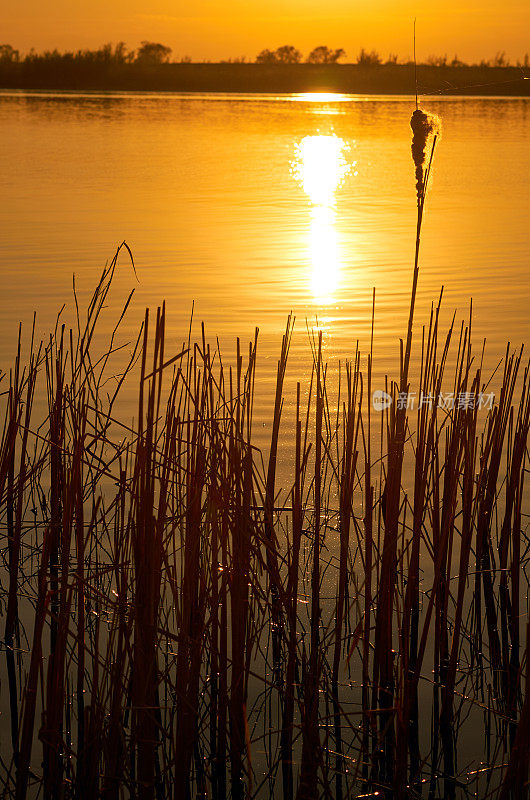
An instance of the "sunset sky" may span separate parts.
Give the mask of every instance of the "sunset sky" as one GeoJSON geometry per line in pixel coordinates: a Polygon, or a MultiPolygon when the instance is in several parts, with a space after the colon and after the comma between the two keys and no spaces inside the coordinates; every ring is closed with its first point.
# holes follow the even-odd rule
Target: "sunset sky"
{"type": "Polygon", "coordinates": [[[9,43],[24,52],[34,47],[38,50],[57,47],[61,49],[95,47],[105,42],[123,40],[133,49],[143,39],[160,41],[172,47],[174,58],[190,55],[194,60],[214,60],[243,56],[253,58],[260,49],[290,43],[298,47],[305,53],[318,44],[344,48],[350,60],[354,60],[361,47],[378,49],[384,56],[391,52],[407,58],[412,53],[411,36],[413,17],[418,17],[418,55],[420,59],[432,54],[446,54],[470,61],[493,57],[498,51],[505,51],[512,60],[521,59],[530,48],[530,3],[526,0],[422,0],[290,0],[194,0],[188,3],[157,0],[60,0],[44,3],[40,0],[3,0],[1,43],[9,43]]]}

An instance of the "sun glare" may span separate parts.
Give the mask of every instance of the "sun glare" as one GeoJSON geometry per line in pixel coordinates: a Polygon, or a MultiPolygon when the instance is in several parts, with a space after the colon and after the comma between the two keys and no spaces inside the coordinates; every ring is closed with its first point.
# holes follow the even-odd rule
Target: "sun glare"
{"type": "Polygon", "coordinates": [[[350,95],[337,92],[303,92],[305,93],[295,94],[290,97],[293,102],[314,102],[319,103],[326,102],[350,102],[355,99],[350,95]]]}
{"type": "Polygon", "coordinates": [[[350,172],[352,165],[344,158],[347,147],[344,140],[334,135],[314,135],[305,137],[296,147],[294,174],[310,201],[311,205],[308,241],[308,247],[311,266],[311,289],[315,302],[322,304],[334,302],[339,285],[343,256],[336,227],[336,192],[350,172]]]}

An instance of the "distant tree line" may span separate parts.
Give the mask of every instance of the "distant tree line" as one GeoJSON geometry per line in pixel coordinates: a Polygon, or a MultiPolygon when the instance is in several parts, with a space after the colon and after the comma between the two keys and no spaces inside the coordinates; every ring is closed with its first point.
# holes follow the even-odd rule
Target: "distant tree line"
{"type": "MultiPolygon", "coordinates": [[[[447,56],[429,56],[423,65],[441,67],[456,67],[471,66],[500,68],[512,66],[504,51],[496,53],[494,58],[487,60],[483,59],[477,64],[470,65],[460,59],[455,55],[452,59],[447,56]]],[[[284,45],[274,50],[266,49],[260,51],[256,57],[255,62],[265,64],[298,64],[304,61],[302,52],[292,45],[284,45]]],[[[314,48],[305,59],[305,63],[322,64],[332,64],[337,63],[347,55],[343,48],[333,49],[322,45],[314,48]]],[[[410,61],[400,62],[397,54],[391,54],[385,59],[375,50],[367,50],[362,47],[354,63],[365,66],[372,66],[405,63],[409,65],[410,61]]],[[[530,67],[530,57],[527,53],[522,61],[517,61],[515,66],[526,68],[530,67]]]]}
{"type": "Polygon", "coordinates": [[[0,45],[0,87],[61,88],[89,88],[93,86],[104,88],[118,82],[121,86],[129,75],[130,81],[136,81],[141,75],[148,75],[163,68],[170,63],[172,48],[158,42],[142,41],[137,50],[130,50],[123,41],[114,45],[109,43],[95,50],[84,49],[62,52],[56,49],[37,53],[33,48],[28,54],[22,56],[19,51],[8,44],[0,45]]]}
{"type": "MultiPolygon", "coordinates": [[[[361,49],[354,61],[345,64],[346,54],[343,48],[334,49],[324,45],[317,46],[304,57],[301,51],[293,45],[283,45],[274,50],[264,49],[249,61],[243,57],[215,63],[192,63],[188,56],[175,58],[170,47],[158,42],[143,41],[137,49],[130,50],[124,42],[104,45],[97,49],[60,52],[56,49],[39,52],[32,50],[24,55],[9,44],[0,45],[0,89],[181,91],[300,92],[324,89],[344,92],[405,93],[411,90],[411,61],[401,61],[392,53],[385,59],[375,50],[361,49]],[[245,67],[240,69],[233,68],[241,64],[245,67]]],[[[530,81],[523,79],[529,64],[528,55],[517,67],[511,66],[505,54],[501,51],[491,60],[475,65],[464,64],[458,57],[432,56],[422,66],[423,87],[435,92],[469,88],[471,93],[495,93],[522,95],[530,94],[530,81]]]]}
{"type": "Polygon", "coordinates": [[[83,50],[60,52],[56,49],[52,51],[48,50],[38,54],[32,49],[23,59],[18,50],[7,44],[0,45],[0,63],[32,63],[56,61],[71,61],[102,64],[127,64],[134,63],[144,65],[157,65],[168,62],[172,52],[172,48],[156,42],[142,41],[140,47],[136,50],[129,50],[124,42],[119,42],[115,45],[108,43],[95,50],[83,50]]]}
{"type": "MultiPolygon", "coordinates": [[[[134,64],[141,67],[154,67],[169,63],[193,63],[190,55],[171,60],[172,48],[158,42],[142,41],[137,49],[129,50],[125,42],[120,41],[115,45],[108,43],[95,50],[83,49],[61,52],[56,49],[38,53],[33,49],[24,56],[16,49],[9,44],[0,44],[0,65],[4,66],[25,64],[31,67],[45,66],[51,64],[96,66],[100,68],[118,65],[129,65],[134,64]]],[[[305,58],[300,50],[292,45],[283,45],[273,50],[269,49],[262,49],[253,60],[243,56],[224,60],[220,63],[297,64],[301,63],[320,64],[337,64],[346,57],[346,51],[342,48],[334,49],[324,45],[320,45],[311,50],[305,58]]],[[[514,66],[526,68],[530,68],[530,57],[527,53],[523,60],[519,60],[513,65],[504,51],[499,51],[491,60],[484,59],[474,65],[461,60],[456,54],[452,59],[446,55],[440,56],[430,55],[422,64],[427,66],[446,67],[474,66],[499,68],[514,66]]],[[[365,66],[371,66],[397,64],[411,64],[410,60],[401,61],[396,54],[391,54],[385,59],[378,51],[362,48],[353,63],[365,66]]]]}
{"type": "MultiPolygon", "coordinates": [[[[284,45],[273,51],[269,49],[262,50],[256,57],[256,63],[278,63],[287,64],[300,63],[303,57],[301,51],[291,45],[284,45]]],[[[341,48],[333,50],[326,46],[316,46],[309,54],[306,59],[307,63],[325,64],[336,63],[346,55],[345,50],[341,48]]]]}

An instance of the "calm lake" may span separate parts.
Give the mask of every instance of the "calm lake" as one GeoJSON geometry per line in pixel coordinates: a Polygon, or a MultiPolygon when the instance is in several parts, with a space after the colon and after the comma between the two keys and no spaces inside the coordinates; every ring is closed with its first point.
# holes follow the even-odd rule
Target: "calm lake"
{"type": "MultiPolygon", "coordinates": [[[[364,353],[369,348],[372,290],[376,286],[375,369],[377,380],[398,369],[399,337],[406,334],[416,219],[415,184],[410,150],[412,98],[329,95],[282,96],[34,93],[0,93],[1,170],[4,202],[0,260],[2,279],[0,362],[5,369],[13,356],[18,321],[29,324],[36,309],[39,331],[48,331],[63,303],[72,311],[72,274],[83,302],[122,239],[133,249],[139,283],[126,257],[122,257],[106,325],[109,334],[119,307],[131,289],[137,290],[124,330],[133,337],[146,305],[156,308],[165,299],[175,348],[186,335],[193,302],[196,322],[204,320],[211,336],[219,335],[224,351],[234,352],[236,335],[246,343],[260,327],[260,400],[255,410],[265,423],[286,316],[292,310],[297,320],[289,375],[294,382],[305,374],[312,360],[305,327],[319,321],[331,375],[338,360],[353,356],[357,339],[364,353]]],[[[529,340],[530,232],[527,223],[530,163],[530,101],[525,99],[423,98],[422,107],[440,116],[444,133],[436,151],[424,225],[416,329],[427,323],[430,304],[444,287],[444,322],[466,317],[473,297],[475,345],[487,336],[486,364],[493,366],[503,354],[507,340],[517,345],[529,340]]]]}

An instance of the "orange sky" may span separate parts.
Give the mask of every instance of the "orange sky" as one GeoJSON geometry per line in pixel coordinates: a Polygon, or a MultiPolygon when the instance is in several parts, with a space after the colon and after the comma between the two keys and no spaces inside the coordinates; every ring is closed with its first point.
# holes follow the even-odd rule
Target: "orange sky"
{"type": "Polygon", "coordinates": [[[273,48],[286,43],[293,44],[305,53],[315,46],[322,44],[345,49],[349,60],[354,60],[360,48],[377,49],[385,56],[391,52],[410,58],[412,51],[411,41],[412,19],[418,17],[418,56],[421,60],[431,54],[457,55],[467,61],[493,57],[497,51],[505,51],[512,60],[521,59],[530,48],[530,0],[422,0],[233,0],[150,0],[55,0],[45,3],[40,0],[3,0],[1,39],[25,52],[29,49],[95,47],[105,42],[123,40],[133,49],[143,39],[160,41],[172,47],[176,58],[187,55],[196,60],[213,60],[242,56],[253,58],[263,47],[273,48]]]}

